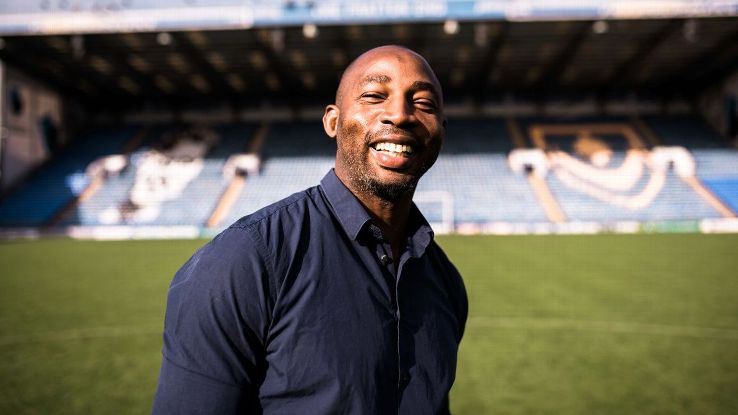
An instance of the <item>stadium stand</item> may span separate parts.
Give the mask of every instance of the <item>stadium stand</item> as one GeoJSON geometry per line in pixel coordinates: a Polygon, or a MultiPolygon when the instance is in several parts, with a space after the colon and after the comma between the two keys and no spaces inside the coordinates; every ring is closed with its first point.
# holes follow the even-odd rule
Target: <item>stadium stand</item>
{"type": "MultiPolygon", "coordinates": [[[[80,200],[76,205],[63,214],[58,224],[63,226],[80,225],[100,225],[99,216],[104,209],[117,205],[126,199],[135,179],[136,171],[135,166],[145,151],[149,149],[152,145],[165,130],[163,127],[149,129],[139,144],[126,156],[126,166],[119,172],[112,174],[104,174],[102,178],[103,182],[101,186],[84,200],[80,200]]],[[[102,153],[97,155],[96,160],[111,155],[102,153]]],[[[88,174],[87,181],[91,180],[88,174]]]]}
{"type": "MultiPolygon", "coordinates": [[[[451,195],[453,201],[454,219],[455,223],[468,223],[481,224],[500,221],[517,222],[541,222],[547,219],[524,178],[513,174],[507,166],[507,153],[514,147],[503,119],[471,119],[469,120],[455,120],[450,123],[441,156],[435,165],[420,183],[416,199],[424,193],[439,192],[451,195]]],[[[441,222],[439,203],[422,202],[417,205],[427,215],[430,222],[441,222]]]]}
{"type": "MultiPolygon", "coordinates": [[[[543,1],[522,9],[519,2],[442,2],[417,8],[400,1],[397,8],[354,0],[332,3],[293,1],[188,1],[32,2],[13,0],[0,6],[0,59],[4,78],[0,86],[9,98],[2,123],[10,138],[0,148],[0,185],[5,193],[0,200],[0,227],[110,226],[200,228],[208,235],[261,207],[318,182],[333,163],[336,144],[324,136],[318,120],[324,104],[334,99],[340,74],[358,54],[380,44],[403,44],[420,52],[430,63],[441,85],[450,121],[442,154],[416,191],[415,201],[433,224],[483,230],[502,224],[522,224],[519,229],[563,229],[562,224],[619,222],[682,221],[737,217],[736,150],[728,147],[738,124],[734,83],[735,55],[735,0],[716,5],[691,2],[664,8],[641,2],[602,2],[602,8],[543,1]],[[181,159],[153,153],[163,135],[184,122],[210,125],[219,139],[203,148],[192,142],[183,148],[194,153],[181,159]],[[46,157],[27,143],[28,139],[50,148],[74,141],[76,145],[41,168],[22,188],[16,181],[46,157]],[[68,137],[75,128],[116,124],[121,127],[76,140],[68,137]],[[148,126],[145,138],[134,141],[132,124],[148,126]],[[540,127],[576,129],[557,133],[531,131],[540,127]],[[58,133],[38,129],[41,121],[53,122],[58,133]],[[254,124],[226,124],[235,120],[248,120],[254,124]],[[709,128],[723,128],[722,138],[709,128]]],[[[726,229],[738,222],[720,220],[726,229]]]]}
{"type": "Polygon", "coordinates": [[[131,192],[136,182],[138,170],[146,153],[156,146],[163,135],[174,128],[170,126],[157,127],[149,135],[149,141],[136,150],[130,157],[130,166],[120,174],[108,178],[102,188],[90,198],[77,206],[75,214],[67,216],[63,221],[63,225],[112,225],[110,224],[171,226],[178,225],[201,225],[206,221],[224,188],[227,183],[223,176],[223,165],[229,155],[244,151],[253,132],[253,126],[244,124],[219,125],[213,129],[218,138],[202,161],[202,170],[181,190],[181,196],[161,202],[154,217],[129,217],[115,213],[122,209],[126,209],[126,204],[130,202],[131,192]]]}
{"type": "Polygon", "coordinates": [[[724,149],[720,150],[712,149],[699,149],[691,151],[695,157],[698,168],[696,173],[700,179],[707,187],[711,191],[735,212],[738,212],[738,150],[732,149],[724,149]]]}
{"type": "Polygon", "coordinates": [[[716,148],[725,148],[725,144],[721,142],[720,137],[713,131],[708,128],[699,118],[692,116],[670,117],[661,116],[661,117],[652,116],[650,117],[644,117],[644,121],[649,125],[662,145],[681,146],[691,149],[716,148]]]}
{"type": "Polygon", "coordinates": [[[733,148],[728,148],[716,133],[710,129],[699,119],[695,117],[647,117],[646,120],[659,141],[666,145],[680,145],[688,148],[695,159],[696,167],[696,176],[700,179],[699,185],[704,185],[706,189],[719,199],[725,207],[730,210],[734,217],[738,212],[738,152],[733,148]]]}
{"type": "MultiPolygon", "coordinates": [[[[619,221],[663,221],[694,220],[705,218],[716,218],[721,216],[708,203],[700,199],[696,193],[673,172],[663,172],[645,171],[627,192],[589,192],[563,180],[555,173],[547,177],[547,183],[562,207],[569,221],[614,222],[619,221]],[[655,187],[655,193],[649,192],[655,187]]],[[[622,152],[613,156],[613,164],[618,165],[625,157],[622,152]]]]}
{"type": "Polygon", "coordinates": [[[690,156],[679,147],[655,147],[649,150],[649,144],[682,145],[698,142],[707,145],[715,141],[714,136],[706,136],[709,131],[692,119],[667,119],[662,117],[648,120],[656,125],[656,144],[651,137],[645,137],[638,132],[640,124],[621,119],[594,118],[558,120],[528,120],[524,121],[532,144],[547,151],[550,170],[546,178],[546,184],[557,201],[568,221],[588,221],[604,223],[623,221],[682,221],[727,216],[701,195],[696,184],[676,167],[674,159],[661,166],[656,158],[671,154],[666,157],[690,156]],[[667,134],[669,138],[662,139],[660,134],[667,134]]]}
{"type": "MultiPolygon", "coordinates": [[[[529,118],[518,122],[497,118],[464,118],[451,120],[441,156],[419,185],[415,200],[430,222],[450,230],[470,224],[480,229],[494,223],[529,224],[552,222],[593,222],[608,224],[623,221],[651,222],[666,221],[693,221],[707,218],[734,217],[738,207],[738,150],[718,146],[720,142],[695,119],[648,118],[655,138],[643,138],[630,142],[607,128],[630,128],[634,132],[644,128],[621,118],[596,118],[557,120],[529,118]],[[595,134],[549,134],[538,170],[526,167],[513,169],[509,156],[514,149],[541,147],[531,128],[550,125],[595,128],[595,134]],[[659,163],[652,149],[694,158],[695,177],[687,176],[669,158],[659,163]],[[654,140],[661,144],[695,144],[689,152],[676,147],[649,147],[654,140]],[[723,203],[722,209],[706,197],[705,193],[723,203]]],[[[259,208],[319,182],[334,163],[335,143],[325,136],[317,121],[264,123],[262,130],[253,124],[224,124],[211,127],[216,139],[199,159],[202,165],[190,173],[179,192],[159,201],[151,211],[142,210],[132,215],[131,196],[144,161],[153,148],[162,148],[162,140],[178,128],[172,125],[152,126],[138,143],[131,139],[140,128],[131,127],[89,134],[38,173],[23,188],[0,203],[1,226],[44,226],[71,201],[78,201],[54,225],[65,226],[147,225],[160,226],[193,226],[216,231],[259,208]],[[91,192],[93,178],[84,173],[96,159],[124,152],[128,142],[128,166],[115,174],[107,174],[91,192]],[[261,160],[261,167],[254,171],[226,174],[224,168],[231,155],[251,153],[261,160]],[[242,184],[231,197],[231,203],[221,204],[227,188],[237,180],[242,184]],[[217,217],[213,215],[218,206],[225,206],[217,217]],[[78,197],[87,187],[89,195],[78,197]]]]}
{"type": "Polygon", "coordinates": [[[8,227],[29,226],[44,226],[49,220],[87,187],[89,180],[84,173],[87,166],[101,155],[114,154],[121,152],[126,142],[132,139],[137,130],[134,126],[110,130],[95,131],[81,137],[72,146],[38,170],[33,176],[29,178],[26,184],[4,200],[0,206],[0,226],[8,227]]]}
{"type": "Polygon", "coordinates": [[[231,154],[244,152],[254,131],[253,125],[228,125],[215,129],[219,134],[220,140],[206,158],[203,170],[183,191],[184,196],[164,203],[161,210],[164,216],[157,223],[164,225],[203,225],[211,214],[220,195],[224,190],[227,183],[223,175],[223,167],[227,157],[231,154]]]}
{"type": "Polygon", "coordinates": [[[245,187],[226,216],[218,225],[225,226],[248,214],[291,194],[317,184],[326,172],[333,167],[335,154],[335,142],[329,139],[324,133],[318,122],[288,122],[272,124],[261,148],[263,167],[259,175],[247,177],[245,187]]]}

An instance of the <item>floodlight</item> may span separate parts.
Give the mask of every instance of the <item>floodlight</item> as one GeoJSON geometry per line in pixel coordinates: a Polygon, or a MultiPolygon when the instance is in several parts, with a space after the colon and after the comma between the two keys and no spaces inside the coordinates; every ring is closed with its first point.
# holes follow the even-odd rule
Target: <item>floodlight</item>
{"type": "Polygon", "coordinates": [[[452,35],[458,33],[459,29],[459,25],[458,21],[454,20],[446,20],[443,27],[446,34],[452,35]]]}
{"type": "Polygon", "coordinates": [[[305,24],[303,27],[303,34],[306,38],[311,39],[315,38],[318,34],[318,29],[316,25],[314,24],[305,24]]]}

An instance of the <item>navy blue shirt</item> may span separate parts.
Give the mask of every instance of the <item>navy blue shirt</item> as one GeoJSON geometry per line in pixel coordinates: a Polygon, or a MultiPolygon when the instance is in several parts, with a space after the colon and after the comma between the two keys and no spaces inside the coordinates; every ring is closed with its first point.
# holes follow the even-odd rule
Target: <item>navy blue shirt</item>
{"type": "Polygon", "coordinates": [[[309,414],[365,413],[370,414],[418,414],[449,413],[448,393],[454,381],[458,349],[467,316],[467,299],[461,276],[434,241],[431,228],[413,204],[406,243],[399,258],[392,258],[390,246],[357,199],[331,170],[317,187],[309,188],[237,221],[198,251],[175,275],[169,290],[164,333],[163,361],[153,409],[154,414],[224,414],[228,413],[309,414]]]}

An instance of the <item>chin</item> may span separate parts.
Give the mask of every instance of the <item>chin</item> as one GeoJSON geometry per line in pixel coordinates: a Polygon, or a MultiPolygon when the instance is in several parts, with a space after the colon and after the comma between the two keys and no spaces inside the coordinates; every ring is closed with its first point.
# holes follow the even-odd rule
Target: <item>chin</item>
{"type": "Polygon", "coordinates": [[[371,178],[367,180],[368,184],[368,191],[372,193],[375,196],[387,201],[396,202],[408,196],[412,197],[412,195],[416,189],[419,177],[403,175],[400,177],[395,177],[389,180],[378,180],[375,178],[371,178]]]}

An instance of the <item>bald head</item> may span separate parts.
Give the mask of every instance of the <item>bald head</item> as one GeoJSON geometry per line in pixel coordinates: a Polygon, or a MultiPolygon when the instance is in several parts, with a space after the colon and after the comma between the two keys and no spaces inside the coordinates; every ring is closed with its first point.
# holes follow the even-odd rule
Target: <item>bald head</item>
{"type": "Polygon", "coordinates": [[[398,46],[384,46],[367,51],[352,62],[344,72],[336,96],[336,103],[326,106],[323,121],[325,133],[337,142],[335,171],[340,180],[367,206],[374,205],[378,212],[382,206],[401,204],[409,209],[414,191],[420,178],[433,164],[437,158],[445,136],[445,118],[440,84],[426,60],[411,50],[398,46]]]}
{"type": "Polygon", "coordinates": [[[347,94],[348,88],[358,82],[363,82],[362,76],[364,76],[371,65],[380,60],[387,59],[395,59],[398,63],[419,65],[431,80],[432,85],[438,98],[442,101],[442,91],[438,79],[427,61],[419,54],[405,47],[394,45],[387,45],[372,49],[364,53],[351,62],[347,68],[343,72],[336,94],[335,103],[340,107],[347,94]]]}

